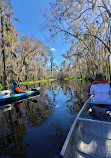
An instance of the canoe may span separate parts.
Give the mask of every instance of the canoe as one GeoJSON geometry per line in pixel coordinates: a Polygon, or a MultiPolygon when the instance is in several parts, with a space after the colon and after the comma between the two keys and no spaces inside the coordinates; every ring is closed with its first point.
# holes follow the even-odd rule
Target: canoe
{"type": "Polygon", "coordinates": [[[33,89],[30,91],[25,92],[27,93],[15,94],[11,94],[13,93],[8,94],[10,93],[6,94],[6,97],[5,95],[1,98],[0,99],[0,106],[5,106],[3,105],[11,104],[16,102],[21,101],[28,98],[32,97],[36,95],[37,95],[41,94],[39,93],[40,89],[40,87],[38,87],[33,89]]]}
{"type": "Polygon", "coordinates": [[[91,116],[90,113],[91,109],[89,103],[92,97],[92,95],[85,103],[81,109],[73,123],[63,146],[60,154],[65,158],[84,158],[82,157],[89,158],[107,158],[111,157],[111,118],[110,120],[106,118],[103,120],[96,119],[96,118],[91,116]]]}

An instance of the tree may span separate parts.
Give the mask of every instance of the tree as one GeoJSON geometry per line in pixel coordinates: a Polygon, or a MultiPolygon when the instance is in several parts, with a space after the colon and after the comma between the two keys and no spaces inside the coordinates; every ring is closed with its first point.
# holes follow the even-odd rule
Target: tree
{"type": "MultiPolygon", "coordinates": [[[[94,74],[96,70],[100,70],[100,68],[99,64],[101,56],[106,57],[102,54],[105,54],[110,57],[111,50],[110,49],[110,43],[109,45],[110,39],[110,34],[109,27],[111,14],[110,10],[111,2],[110,0],[104,1],[106,0],[99,0],[101,1],[93,0],[65,0],[67,1],[61,0],[55,0],[54,2],[50,2],[50,9],[51,13],[50,16],[46,15],[45,16],[47,20],[45,24],[47,28],[49,28],[50,34],[51,32],[51,37],[55,38],[58,34],[62,34],[66,42],[71,42],[72,40],[72,47],[73,45],[73,41],[79,43],[77,43],[78,51],[75,47],[75,53],[82,52],[82,57],[85,57],[86,62],[87,66],[87,73],[90,73],[92,70],[92,75],[94,74]],[[101,50],[102,47],[103,53],[101,50]]],[[[79,56],[81,61],[81,55],[80,57],[78,53],[78,58],[79,56]]]]}
{"type": "Polygon", "coordinates": [[[3,65],[3,78],[4,88],[7,89],[7,76],[8,74],[7,69],[9,68],[7,64],[7,60],[9,56],[10,59],[10,55],[15,56],[16,58],[16,56],[13,51],[14,46],[17,41],[17,33],[12,23],[13,17],[12,8],[10,0],[0,0],[0,24],[1,46],[1,52],[3,59],[2,57],[3,65]]]}
{"type": "Polygon", "coordinates": [[[86,49],[88,49],[87,44],[84,40],[83,41],[84,36],[92,36],[98,39],[108,50],[110,53],[110,48],[104,41],[104,40],[99,37],[98,38],[98,33],[102,26],[103,26],[109,23],[110,13],[108,6],[110,7],[110,3],[111,3],[109,0],[106,2],[103,0],[99,1],[95,0],[90,1],[88,0],[83,1],[73,0],[68,1],[68,0],[65,1],[61,0],[62,1],[56,0],[54,4],[54,2],[50,3],[51,9],[50,7],[51,12],[51,16],[46,15],[47,20],[48,22],[46,26],[47,27],[48,26],[50,31],[52,35],[52,37],[56,36],[59,33],[63,33],[67,41],[70,37],[70,40],[76,39],[84,45],[86,49]],[[97,29],[99,30],[94,34],[89,34],[87,33],[88,27],[93,23],[95,23],[97,29]],[[50,20],[50,24],[49,22],[50,20]]]}
{"type": "Polygon", "coordinates": [[[23,80],[32,80],[37,79],[44,78],[45,72],[48,62],[49,59],[48,58],[50,55],[51,54],[48,47],[43,44],[40,40],[29,37],[26,37],[22,36],[21,39],[21,41],[18,53],[19,62],[18,67],[18,73],[22,75],[19,75],[22,81],[23,80]],[[26,77],[23,77],[24,76],[26,77]]]}
{"type": "Polygon", "coordinates": [[[53,78],[53,72],[54,60],[54,56],[52,55],[50,59],[51,67],[51,78],[53,78]]]}

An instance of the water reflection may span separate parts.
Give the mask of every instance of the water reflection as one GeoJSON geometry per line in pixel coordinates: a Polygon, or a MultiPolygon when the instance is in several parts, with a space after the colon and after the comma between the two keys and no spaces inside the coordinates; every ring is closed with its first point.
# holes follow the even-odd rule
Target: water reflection
{"type": "Polygon", "coordinates": [[[21,116],[20,106],[21,107],[23,103],[23,101],[19,102],[18,102],[14,104],[15,110],[16,108],[16,113],[19,113],[19,116],[21,116]]]}
{"type": "Polygon", "coordinates": [[[25,86],[21,87],[23,90],[40,86],[41,88],[40,96],[33,98],[11,105],[11,109],[6,111],[2,109],[0,116],[0,157],[6,156],[9,157],[29,157],[48,158],[61,157],[59,154],[66,137],[73,121],[77,113],[89,95],[89,90],[90,84],[72,81],[67,81],[61,82],[56,80],[55,82],[38,85],[30,85],[26,87],[25,86]]]}
{"type": "Polygon", "coordinates": [[[18,117],[18,115],[16,115],[16,113],[14,109],[10,109],[12,110],[3,111],[3,112],[0,116],[0,155],[3,156],[9,155],[14,157],[15,155],[15,157],[19,155],[20,156],[24,155],[25,153],[25,144],[23,143],[25,135],[27,134],[27,128],[26,126],[24,117],[18,117]]]}

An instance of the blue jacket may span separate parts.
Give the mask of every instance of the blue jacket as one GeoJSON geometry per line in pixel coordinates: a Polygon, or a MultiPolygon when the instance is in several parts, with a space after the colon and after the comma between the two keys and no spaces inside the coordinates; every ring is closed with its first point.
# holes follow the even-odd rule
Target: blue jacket
{"type": "Polygon", "coordinates": [[[12,92],[18,94],[22,92],[22,91],[19,86],[13,86],[12,88],[12,92]]]}

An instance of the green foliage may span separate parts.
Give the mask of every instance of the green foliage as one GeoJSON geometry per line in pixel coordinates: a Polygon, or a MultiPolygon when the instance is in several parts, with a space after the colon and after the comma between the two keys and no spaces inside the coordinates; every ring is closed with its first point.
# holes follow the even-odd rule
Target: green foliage
{"type": "Polygon", "coordinates": [[[19,82],[19,85],[29,85],[33,84],[40,83],[52,82],[58,79],[45,79],[43,80],[31,81],[23,82],[19,82]]]}
{"type": "Polygon", "coordinates": [[[13,38],[13,42],[16,42],[14,43],[18,42],[18,38],[17,38],[15,30],[13,28],[13,33],[11,29],[11,31],[6,31],[6,29],[4,29],[4,34],[3,38],[4,36],[3,40],[5,44],[10,43],[10,47],[11,46],[12,40],[13,38]]]}
{"type": "Polygon", "coordinates": [[[72,80],[77,81],[78,79],[78,77],[76,76],[69,78],[64,78],[64,80],[72,80]]]}
{"type": "Polygon", "coordinates": [[[3,90],[3,86],[4,85],[0,84],[0,90],[3,90]]]}
{"type": "MultiPolygon", "coordinates": [[[[73,81],[81,80],[81,78],[76,76],[69,78],[64,78],[64,80],[75,80],[73,81]]],[[[86,75],[82,75],[82,80],[86,80],[86,75]]]]}
{"type": "Polygon", "coordinates": [[[83,76],[82,74],[82,80],[86,80],[87,77],[85,73],[83,76]]]}
{"type": "Polygon", "coordinates": [[[110,81],[110,76],[107,76],[106,79],[110,81]]]}

